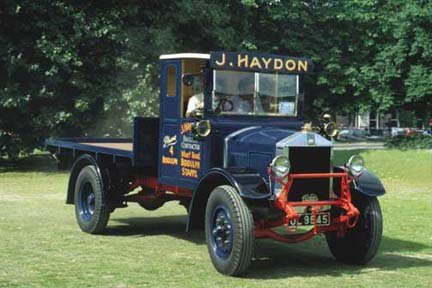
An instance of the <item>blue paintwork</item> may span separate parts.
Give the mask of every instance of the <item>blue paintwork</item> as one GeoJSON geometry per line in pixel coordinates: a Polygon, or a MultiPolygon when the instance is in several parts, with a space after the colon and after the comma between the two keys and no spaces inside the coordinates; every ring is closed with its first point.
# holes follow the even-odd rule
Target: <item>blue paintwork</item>
{"type": "MultiPolygon", "coordinates": [[[[161,87],[160,92],[160,113],[161,117],[160,126],[159,149],[159,182],[163,184],[179,186],[195,190],[198,184],[198,181],[208,173],[210,169],[217,167],[223,167],[223,155],[224,139],[230,134],[242,128],[253,126],[259,126],[266,130],[268,128],[273,140],[267,143],[257,143],[249,142],[254,147],[250,147],[251,157],[248,157],[247,164],[244,168],[259,166],[259,172],[262,177],[266,177],[265,167],[274,156],[275,140],[290,134],[294,130],[299,130],[303,123],[302,120],[301,107],[299,107],[299,113],[298,117],[286,117],[221,115],[214,114],[211,107],[212,77],[213,70],[206,68],[204,74],[206,84],[204,94],[204,115],[203,119],[209,120],[212,127],[212,131],[210,135],[200,141],[201,148],[200,153],[201,157],[199,173],[197,178],[186,177],[182,176],[182,168],[180,164],[181,141],[183,136],[180,132],[182,123],[198,122],[201,119],[184,118],[180,116],[181,78],[183,73],[180,60],[161,60],[160,67],[160,73],[161,77],[160,82],[161,87]],[[177,136],[177,143],[174,148],[174,153],[173,157],[178,159],[178,165],[165,165],[161,163],[162,156],[168,156],[168,150],[163,148],[163,140],[165,136],[172,137],[177,136]],[[170,65],[176,66],[177,72],[177,93],[175,97],[167,96],[167,70],[170,65]]],[[[231,145],[233,153],[235,149],[240,150],[244,153],[244,143],[239,143],[239,145],[231,145]]],[[[239,161],[234,161],[230,167],[238,167],[239,161]]],[[[189,136],[193,136],[190,132],[183,135],[189,136]]]]}
{"type": "Polygon", "coordinates": [[[241,133],[229,139],[226,144],[228,159],[228,167],[246,167],[255,169],[258,173],[264,177],[267,176],[267,167],[275,156],[276,151],[276,143],[281,140],[295,133],[296,131],[279,128],[258,126],[258,127],[241,133]]]}
{"type": "Polygon", "coordinates": [[[209,150],[204,147],[211,146],[207,139],[200,140],[200,150],[193,152],[200,153],[200,168],[196,178],[182,176],[181,157],[180,155],[182,150],[181,144],[184,136],[194,137],[190,131],[182,134],[181,129],[182,124],[186,123],[197,122],[199,119],[185,118],[181,117],[180,113],[182,104],[180,100],[181,96],[182,74],[183,74],[181,60],[162,60],[160,66],[160,88],[160,117],[159,154],[159,182],[168,185],[179,186],[185,188],[193,189],[196,185],[200,178],[211,165],[208,161],[209,150]],[[177,72],[176,83],[176,95],[167,95],[167,71],[169,66],[174,66],[177,72]],[[172,156],[169,147],[164,147],[164,137],[174,137],[175,136],[177,140],[172,150],[172,156]],[[177,159],[177,165],[172,165],[162,164],[162,157],[168,157],[177,159]]]}
{"type": "Polygon", "coordinates": [[[249,168],[237,168],[231,167],[233,168],[222,169],[224,168],[214,168],[208,171],[205,176],[201,178],[195,190],[195,192],[199,191],[202,186],[208,179],[213,177],[216,175],[223,177],[230,186],[235,187],[241,196],[251,199],[264,199],[268,198],[271,194],[268,188],[268,185],[266,181],[266,177],[258,173],[255,169],[249,168]]]}
{"type": "Polygon", "coordinates": [[[133,152],[134,166],[140,169],[146,175],[157,177],[158,175],[158,164],[159,160],[158,155],[159,131],[159,118],[136,117],[134,118],[133,137],[133,152]]]}
{"type": "MultiPolygon", "coordinates": [[[[277,127],[274,129],[280,129],[278,127],[291,131],[294,129],[298,129],[300,121],[295,120],[272,124],[264,121],[250,121],[250,119],[225,119],[217,117],[211,118],[210,119],[212,127],[212,132],[209,137],[209,141],[211,144],[209,148],[211,151],[211,159],[208,161],[215,167],[223,167],[224,145],[225,138],[232,133],[247,127],[258,126],[265,130],[268,127],[277,127]]],[[[272,147],[266,147],[267,151],[259,151],[262,152],[267,153],[267,157],[269,154],[274,154],[274,146],[272,147]]],[[[234,150],[241,150],[244,154],[246,146],[240,147],[229,146],[234,150]]],[[[230,166],[238,167],[238,163],[234,162],[231,162],[230,166]]],[[[257,147],[246,147],[256,151],[257,147]]]]}
{"type": "Polygon", "coordinates": [[[182,73],[180,60],[168,60],[166,61],[161,61],[160,70],[160,111],[161,119],[160,123],[159,152],[159,182],[163,184],[185,186],[184,181],[178,182],[180,179],[180,165],[162,165],[162,157],[176,158],[179,162],[180,154],[180,126],[181,122],[180,117],[180,104],[181,82],[181,77],[182,73]],[[168,87],[168,74],[167,72],[170,67],[174,67],[176,71],[176,95],[168,95],[167,85],[168,87]],[[169,147],[164,147],[164,137],[176,137],[176,143],[173,147],[173,155],[169,154],[169,147]]]}

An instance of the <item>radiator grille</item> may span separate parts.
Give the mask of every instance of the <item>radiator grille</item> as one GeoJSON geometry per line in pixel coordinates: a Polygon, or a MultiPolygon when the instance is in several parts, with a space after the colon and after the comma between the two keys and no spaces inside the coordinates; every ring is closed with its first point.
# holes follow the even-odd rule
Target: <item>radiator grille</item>
{"type": "MultiPolygon", "coordinates": [[[[331,164],[331,147],[289,147],[289,157],[291,165],[291,173],[327,173],[331,172],[330,168],[331,164]]],[[[288,197],[288,201],[301,201],[302,195],[312,193],[317,195],[319,200],[329,200],[329,183],[330,179],[296,179],[294,182],[288,197]]]]}

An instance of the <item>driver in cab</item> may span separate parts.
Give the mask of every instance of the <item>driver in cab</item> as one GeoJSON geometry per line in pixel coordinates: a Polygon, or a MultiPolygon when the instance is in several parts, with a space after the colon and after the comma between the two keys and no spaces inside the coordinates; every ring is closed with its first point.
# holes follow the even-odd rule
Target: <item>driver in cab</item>
{"type": "Polygon", "coordinates": [[[196,112],[203,109],[204,105],[203,99],[204,99],[203,91],[204,89],[204,81],[202,75],[193,77],[193,84],[192,82],[193,87],[194,95],[189,98],[187,107],[186,116],[187,117],[191,117],[195,116],[196,112]]]}
{"type": "Polygon", "coordinates": [[[244,78],[239,81],[238,88],[239,94],[235,96],[230,99],[232,103],[232,112],[246,113],[253,112],[254,100],[253,102],[254,92],[254,83],[253,79],[249,78],[244,78]]]}
{"type": "MultiPolygon", "coordinates": [[[[250,113],[254,111],[254,93],[255,87],[253,78],[244,78],[239,81],[238,86],[238,94],[230,98],[224,106],[223,111],[232,112],[243,114],[250,113]]],[[[202,76],[194,76],[193,79],[193,89],[195,94],[189,98],[186,113],[186,117],[194,117],[198,110],[202,110],[204,105],[203,99],[204,81],[202,76]]],[[[263,110],[257,102],[259,110],[263,110]]]]}

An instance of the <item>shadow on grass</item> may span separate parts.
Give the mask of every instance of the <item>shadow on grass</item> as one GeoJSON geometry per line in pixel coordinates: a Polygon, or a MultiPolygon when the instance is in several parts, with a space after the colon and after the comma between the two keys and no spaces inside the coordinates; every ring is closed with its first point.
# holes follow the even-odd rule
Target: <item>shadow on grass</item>
{"type": "Polygon", "coordinates": [[[56,161],[48,154],[34,154],[21,158],[13,160],[3,159],[5,158],[0,158],[0,173],[11,172],[51,172],[49,173],[64,172],[58,170],[56,161]]]}
{"type": "Polygon", "coordinates": [[[164,216],[156,217],[140,217],[116,219],[112,220],[106,230],[105,235],[114,236],[144,236],[167,235],[197,244],[205,244],[204,233],[201,231],[195,231],[187,233],[185,231],[187,219],[187,214],[183,215],[164,216]],[[112,225],[113,221],[121,224],[119,225],[112,225]]]}
{"type": "MultiPolygon", "coordinates": [[[[431,260],[415,255],[420,251],[431,247],[421,243],[383,236],[379,253],[374,260],[365,266],[356,266],[341,264],[332,257],[327,247],[324,239],[316,239],[298,244],[286,244],[268,240],[256,240],[255,257],[250,268],[244,278],[259,279],[272,279],[305,276],[311,277],[324,275],[337,277],[346,274],[357,274],[370,273],[376,270],[393,271],[401,268],[420,267],[430,267],[432,264],[431,260]]],[[[184,232],[187,219],[187,215],[176,215],[174,216],[148,217],[138,217],[112,220],[105,234],[111,236],[144,236],[166,235],[205,246],[204,232],[200,231],[189,233],[184,232]]]]}
{"type": "Polygon", "coordinates": [[[356,275],[368,273],[372,273],[376,271],[396,271],[403,268],[420,267],[428,267],[432,266],[432,261],[424,257],[420,257],[415,253],[430,247],[420,243],[387,237],[383,236],[379,253],[371,262],[366,265],[349,265],[338,262],[332,257],[325,243],[325,239],[321,245],[314,246],[306,244],[302,244],[287,246],[281,243],[276,243],[266,240],[256,244],[256,257],[244,278],[259,279],[271,279],[295,277],[322,277],[322,275],[336,277],[346,275],[356,275]]]}

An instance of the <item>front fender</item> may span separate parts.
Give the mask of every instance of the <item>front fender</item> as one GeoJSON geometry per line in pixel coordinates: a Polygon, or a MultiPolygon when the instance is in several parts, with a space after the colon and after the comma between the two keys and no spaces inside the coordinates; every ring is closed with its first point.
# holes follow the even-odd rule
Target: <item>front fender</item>
{"type": "MultiPolygon", "coordinates": [[[[373,174],[366,169],[364,169],[363,173],[351,183],[350,188],[353,193],[359,193],[366,196],[373,197],[381,196],[385,194],[385,189],[383,185],[379,179],[373,174]]],[[[342,167],[334,167],[334,172],[345,172],[346,170],[342,167]]],[[[337,191],[341,182],[335,181],[334,189],[337,191]]]]}
{"type": "Polygon", "coordinates": [[[203,228],[206,203],[211,192],[216,187],[222,185],[229,185],[235,188],[242,197],[246,199],[259,200],[268,199],[272,194],[267,183],[261,175],[252,169],[238,168],[230,168],[226,169],[218,168],[214,168],[201,178],[193,194],[189,209],[189,216],[186,230],[189,231],[198,228],[203,228]]]}
{"type": "Polygon", "coordinates": [[[271,194],[271,192],[268,185],[264,179],[259,173],[252,169],[238,168],[232,168],[224,169],[216,168],[210,171],[213,173],[219,173],[225,177],[229,181],[232,186],[236,188],[239,193],[243,198],[254,199],[267,199],[271,194]]]}
{"type": "Polygon", "coordinates": [[[354,183],[354,189],[360,193],[364,194],[364,195],[372,197],[381,196],[385,194],[385,189],[381,181],[373,174],[367,170],[365,169],[361,175],[353,181],[354,183]]]}

